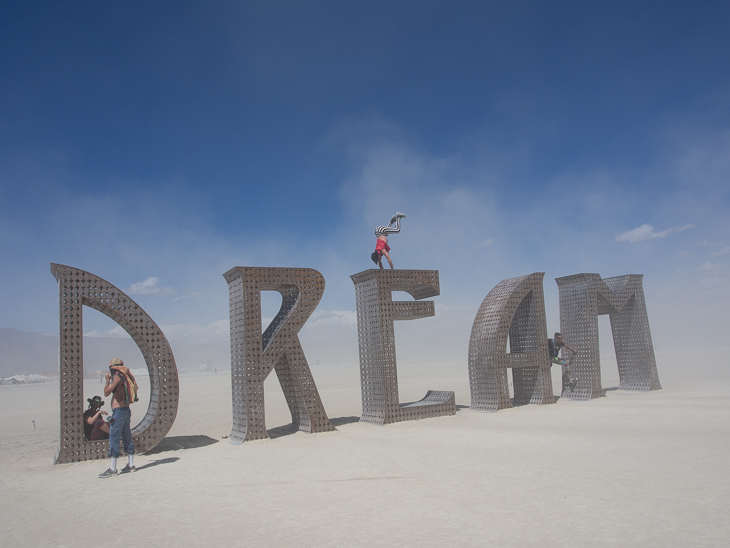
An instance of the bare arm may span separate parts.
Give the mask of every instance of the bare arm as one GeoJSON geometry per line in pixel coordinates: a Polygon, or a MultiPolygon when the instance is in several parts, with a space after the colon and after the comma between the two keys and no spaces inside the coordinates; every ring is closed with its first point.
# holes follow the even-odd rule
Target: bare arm
{"type": "Polygon", "coordinates": [[[392,261],[387,250],[383,249],[382,252],[383,254],[386,258],[389,264],[391,269],[394,269],[394,266],[392,261]]]}
{"type": "Polygon", "coordinates": [[[120,382],[121,380],[118,375],[114,375],[113,380],[111,380],[111,374],[107,372],[106,375],[106,384],[104,390],[104,396],[107,397],[111,395],[120,382]]]}
{"type": "Polygon", "coordinates": [[[108,413],[104,411],[100,410],[97,413],[87,419],[87,424],[91,425],[95,424],[96,420],[101,416],[99,415],[107,415],[108,413]]]}

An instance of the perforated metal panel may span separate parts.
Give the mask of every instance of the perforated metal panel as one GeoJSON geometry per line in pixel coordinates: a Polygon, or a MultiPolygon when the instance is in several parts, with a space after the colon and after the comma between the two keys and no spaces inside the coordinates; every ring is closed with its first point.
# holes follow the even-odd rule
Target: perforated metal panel
{"type": "Polygon", "coordinates": [[[236,443],[269,437],[265,426],[264,381],[273,368],[276,372],[292,416],[292,425],[295,430],[311,433],[336,430],[327,416],[297,335],[320,301],[324,291],[325,280],[317,270],[301,268],[272,268],[236,267],[223,274],[229,286],[229,296],[233,422],[230,439],[236,443]],[[261,291],[278,291],[282,297],[282,305],[275,318],[262,334],[261,305],[261,291]]]}
{"type": "Polygon", "coordinates": [[[579,350],[573,359],[570,367],[572,376],[578,379],[574,389],[564,383],[562,396],[577,399],[587,399],[605,396],[601,382],[598,316],[604,314],[610,315],[612,332],[620,376],[620,388],[626,390],[647,391],[661,389],[658,376],[643,290],[643,275],[627,275],[603,279],[597,273],[583,273],[556,279],[559,289],[561,330],[568,345],[579,350]]]}
{"type": "Polygon", "coordinates": [[[494,287],[483,301],[474,320],[469,347],[469,368],[471,399],[470,409],[495,411],[513,406],[509,394],[507,369],[512,368],[515,405],[556,403],[552,390],[548,350],[543,288],[543,272],[504,280],[494,287]],[[507,353],[508,340],[510,349],[507,353]]]}
{"type": "Polygon", "coordinates": [[[425,397],[416,403],[399,404],[394,325],[394,321],[429,317],[435,315],[433,302],[393,301],[391,291],[405,291],[417,300],[439,295],[439,282],[438,271],[426,270],[391,270],[372,269],[350,276],[355,286],[361,375],[362,411],[361,421],[379,425],[403,421],[456,414],[454,391],[428,391],[425,397]]]}
{"type": "MultiPolygon", "coordinates": [[[[130,335],[141,351],[149,372],[151,392],[149,406],[143,419],[132,431],[136,452],[141,453],[149,450],[159,443],[169,431],[176,417],[179,391],[178,375],[173,353],[165,336],[148,314],[132,299],[112,284],[88,272],[72,267],[51,263],[51,271],[59,285],[60,341],[60,440],[55,462],[62,463],[104,458],[108,455],[109,440],[85,441],[83,431],[83,322],[82,307],[87,306],[101,312],[116,322],[130,335]]],[[[134,403],[131,408],[135,415],[134,403]]]]}

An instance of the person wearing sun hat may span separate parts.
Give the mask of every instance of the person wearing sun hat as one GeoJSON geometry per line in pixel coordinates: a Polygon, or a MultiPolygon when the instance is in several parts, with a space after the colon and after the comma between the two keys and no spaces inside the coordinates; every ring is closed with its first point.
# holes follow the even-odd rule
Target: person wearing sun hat
{"type": "Polygon", "coordinates": [[[84,412],[84,435],[86,440],[90,441],[108,439],[109,437],[110,425],[104,421],[103,417],[109,414],[105,411],[101,410],[105,403],[100,396],[95,396],[91,398],[87,398],[89,405],[88,409],[84,412]]]}
{"type": "Polygon", "coordinates": [[[120,441],[128,458],[128,464],[122,469],[121,473],[136,472],[133,459],[135,449],[131,432],[131,413],[129,405],[136,400],[136,382],[133,375],[120,358],[110,360],[109,369],[105,376],[106,382],[104,389],[104,397],[113,396],[111,404],[112,410],[112,424],[109,435],[110,448],[109,453],[111,459],[110,468],[98,476],[102,479],[118,475],[117,460],[121,455],[120,448],[120,441]]]}

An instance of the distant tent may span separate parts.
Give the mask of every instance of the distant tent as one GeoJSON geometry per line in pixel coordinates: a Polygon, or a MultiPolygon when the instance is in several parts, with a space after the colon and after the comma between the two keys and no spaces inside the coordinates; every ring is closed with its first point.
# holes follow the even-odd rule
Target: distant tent
{"type": "Polygon", "coordinates": [[[25,379],[20,375],[16,375],[16,376],[7,377],[2,379],[2,384],[5,385],[25,384],[25,379]]]}
{"type": "Polygon", "coordinates": [[[53,378],[41,375],[35,374],[31,374],[29,375],[16,375],[9,377],[3,378],[0,382],[4,385],[11,385],[24,384],[46,382],[54,380],[53,378]]]}
{"type": "Polygon", "coordinates": [[[35,374],[31,374],[26,376],[26,382],[28,383],[47,382],[53,380],[51,377],[44,376],[44,375],[35,374]]]}

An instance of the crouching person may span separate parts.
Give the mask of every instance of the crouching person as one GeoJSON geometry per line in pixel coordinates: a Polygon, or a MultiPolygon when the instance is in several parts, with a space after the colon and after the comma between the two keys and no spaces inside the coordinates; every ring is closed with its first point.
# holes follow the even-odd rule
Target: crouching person
{"type": "Polygon", "coordinates": [[[137,401],[137,384],[132,374],[119,357],[110,361],[109,372],[105,374],[106,382],[103,393],[106,397],[113,395],[111,404],[112,410],[112,416],[109,437],[110,448],[109,453],[111,459],[110,468],[98,476],[102,479],[118,475],[117,460],[121,455],[120,450],[120,441],[128,458],[128,463],[120,472],[127,473],[136,471],[133,458],[135,451],[131,431],[131,417],[130,404],[137,401]]]}
{"type": "Polygon", "coordinates": [[[105,402],[98,395],[92,398],[86,398],[90,405],[83,415],[84,421],[84,436],[87,441],[101,440],[109,438],[110,426],[108,422],[105,422],[103,417],[109,414],[101,409],[105,402]]]}

